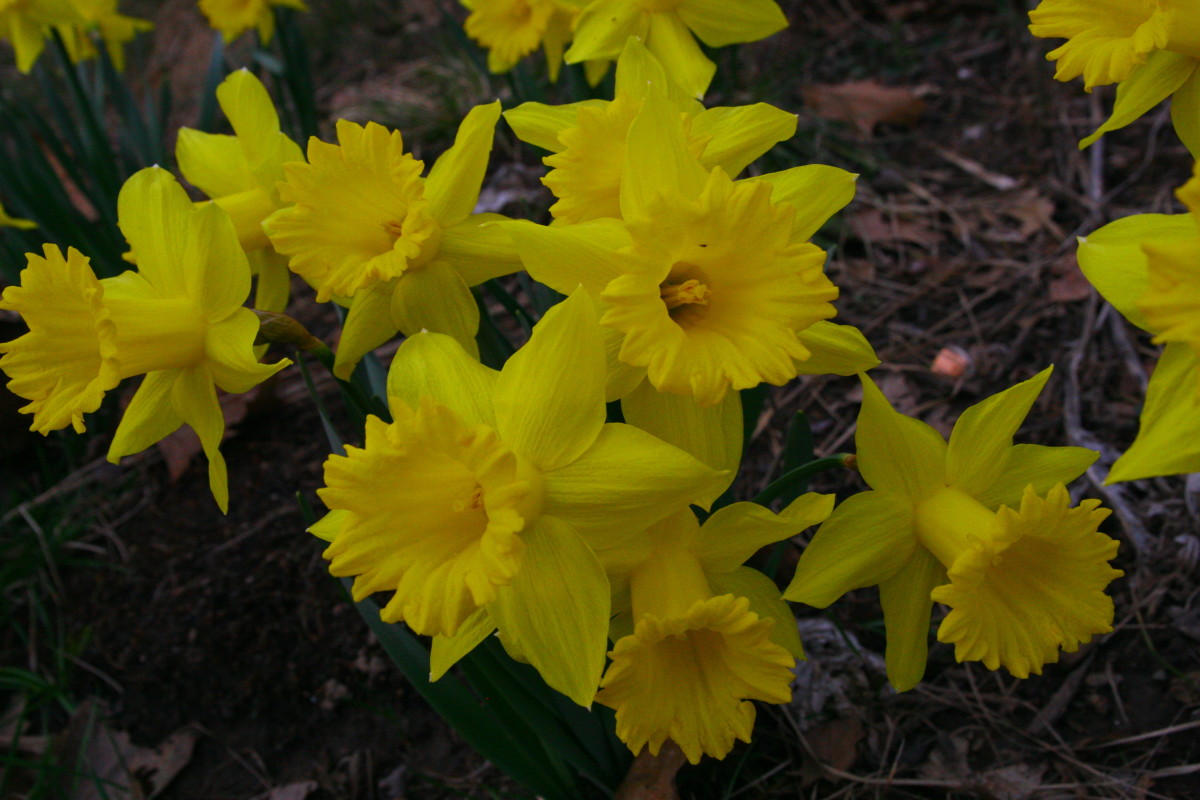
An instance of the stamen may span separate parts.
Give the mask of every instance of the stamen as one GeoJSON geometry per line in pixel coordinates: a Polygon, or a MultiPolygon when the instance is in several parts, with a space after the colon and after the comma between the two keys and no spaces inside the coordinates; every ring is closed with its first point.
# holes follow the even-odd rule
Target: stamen
{"type": "Polygon", "coordinates": [[[403,220],[388,220],[380,224],[388,234],[399,238],[402,233],[403,220]]]}
{"type": "Polygon", "coordinates": [[[660,287],[660,295],[669,311],[684,305],[696,304],[703,305],[708,305],[708,297],[711,292],[706,285],[695,279],[690,279],[680,284],[665,284],[660,287]]]}

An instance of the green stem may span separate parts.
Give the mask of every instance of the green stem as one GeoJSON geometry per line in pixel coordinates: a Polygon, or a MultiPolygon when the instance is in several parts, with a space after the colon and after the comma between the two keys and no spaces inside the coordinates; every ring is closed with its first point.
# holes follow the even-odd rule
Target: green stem
{"type": "Polygon", "coordinates": [[[855,458],[852,454],[841,453],[815,460],[799,466],[785,473],[775,480],[754,498],[751,502],[766,506],[783,494],[789,487],[798,482],[807,480],[813,476],[823,471],[840,467],[852,467],[855,458]]]}

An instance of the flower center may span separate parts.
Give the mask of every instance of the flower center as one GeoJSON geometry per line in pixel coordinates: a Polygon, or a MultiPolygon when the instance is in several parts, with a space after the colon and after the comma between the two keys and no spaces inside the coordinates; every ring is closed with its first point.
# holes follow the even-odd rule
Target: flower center
{"type": "Polygon", "coordinates": [[[672,319],[678,323],[705,315],[711,293],[707,276],[701,268],[693,263],[678,262],[673,265],[667,278],[660,286],[660,296],[672,319]]]}

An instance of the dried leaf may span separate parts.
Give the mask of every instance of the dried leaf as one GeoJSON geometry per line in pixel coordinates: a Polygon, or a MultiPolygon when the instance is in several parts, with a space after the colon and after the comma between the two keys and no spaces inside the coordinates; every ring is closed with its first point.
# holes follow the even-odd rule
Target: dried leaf
{"type": "Polygon", "coordinates": [[[319,784],[311,779],[273,788],[268,792],[258,796],[253,800],[304,800],[319,789],[319,784]]]}
{"type": "Polygon", "coordinates": [[[822,725],[804,736],[815,757],[823,764],[843,772],[849,769],[857,758],[857,745],[866,735],[861,723],[856,717],[846,719],[837,719],[822,725]]]}
{"type": "Polygon", "coordinates": [[[652,756],[646,748],[636,757],[627,774],[614,796],[614,800],[678,800],[678,794],[674,785],[674,779],[676,774],[686,761],[684,754],[674,743],[668,740],[661,748],[658,756],[652,756]]]}
{"type": "Polygon", "coordinates": [[[1051,280],[1049,287],[1049,296],[1052,301],[1061,303],[1079,301],[1087,298],[1093,292],[1092,287],[1078,266],[1074,253],[1068,253],[1052,265],[1052,273],[1057,276],[1051,280]]]}
{"type": "Polygon", "coordinates": [[[882,122],[906,125],[914,124],[923,112],[925,105],[914,89],[906,87],[887,87],[872,79],[833,85],[814,85],[806,87],[802,90],[805,103],[818,115],[828,119],[848,122],[857,126],[865,136],[870,136],[875,126],[882,122]]]}
{"type": "Polygon", "coordinates": [[[906,219],[892,214],[886,215],[878,209],[866,209],[850,215],[849,220],[852,229],[857,236],[864,241],[876,244],[903,242],[925,247],[930,247],[939,241],[938,235],[922,222],[912,219],[906,219]]]}

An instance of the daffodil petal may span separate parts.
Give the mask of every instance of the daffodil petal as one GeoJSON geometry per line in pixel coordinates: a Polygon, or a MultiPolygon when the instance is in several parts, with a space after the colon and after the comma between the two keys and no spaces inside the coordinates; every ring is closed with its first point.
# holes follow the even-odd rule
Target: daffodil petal
{"type": "Polygon", "coordinates": [[[454,143],[435,163],[425,181],[425,197],[429,203],[430,213],[445,227],[464,220],[476,205],[493,143],[495,126],[500,117],[501,105],[499,100],[489,104],[477,106],[471,110],[461,124],[454,143]]]}
{"type": "Polygon", "coordinates": [[[1200,398],[1196,392],[1200,381],[1200,359],[1188,343],[1171,343],[1166,346],[1151,376],[1137,437],[1127,452],[1115,462],[1107,479],[1108,483],[1165,475],[1200,472],[1200,398]]]}
{"type": "Polygon", "coordinates": [[[479,608],[466,619],[452,636],[436,635],[432,637],[430,656],[430,681],[437,681],[455,664],[470,652],[496,630],[496,626],[486,608],[479,608]]]}
{"type": "Polygon", "coordinates": [[[648,27],[644,13],[633,4],[624,0],[595,0],[584,9],[577,22],[574,41],[563,57],[567,63],[614,59],[619,55],[630,35],[644,40],[648,27]]]}
{"type": "Polygon", "coordinates": [[[644,367],[636,367],[621,361],[619,357],[624,340],[624,332],[613,328],[602,327],[602,339],[605,351],[607,369],[606,402],[614,402],[623,398],[635,390],[646,379],[646,371],[644,367]]]}
{"type": "Polygon", "coordinates": [[[605,392],[604,354],[593,301],[583,289],[577,289],[568,299],[550,309],[534,329],[530,340],[508,360],[501,371],[494,398],[498,433],[514,450],[543,470],[552,470],[573,462],[594,443],[605,420],[604,396],[605,392]]]}
{"type": "Polygon", "coordinates": [[[678,109],[695,115],[703,111],[703,106],[680,89],[679,85],[668,76],[662,65],[638,38],[629,37],[618,60],[615,81],[614,97],[624,94],[640,100],[652,91],[671,100],[678,109]]]}
{"type": "Polygon", "coordinates": [[[610,612],[610,595],[608,579],[595,555],[578,533],[567,523],[544,514],[520,535],[527,545],[521,567],[510,586],[499,589],[495,600],[488,605],[488,611],[506,639],[511,638],[549,685],[582,706],[590,707],[603,669],[610,612]]]}
{"type": "MultiPolygon", "coordinates": [[[[187,283],[187,294],[200,300],[201,306],[211,319],[225,318],[244,303],[250,293],[251,279],[248,260],[240,244],[232,221],[227,213],[211,204],[188,210],[194,217],[194,222],[186,226],[187,233],[195,237],[195,241],[188,241],[188,252],[175,254],[176,269],[182,272],[187,283]]],[[[187,220],[165,220],[164,225],[183,225],[187,220]]],[[[139,255],[138,268],[145,275],[146,270],[136,246],[134,251],[139,255]]]]}
{"type": "Polygon", "coordinates": [[[715,595],[730,594],[750,600],[750,609],[761,618],[775,620],[769,634],[770,640],[787,651],[798,660],[806,658],[804,652],[794,614],[781,597],[778,589],[770,578],[750,567],[739,567],[732,571],[707,577],[715,595]]]}
{"type": "Polygon", "coordinates": [[[298,145],[280,130],[279,116],[269,95],[262,82],[245,68],[231,73],[217,88],[216,93],[221,106],[238,136],[247,164],[263,188],[273,190],[275,181],[283,178],[282,167],[284,163],[304,161],[303,154],[298,145]]]}
{"type": "Polygon", "coordinates": [[[356,294],[352,299],[336,354],[334,373],[339,379],[348,380],[354,369],[365,354],[376,348],[398,333],[398,328],[392,319],[391,304],[396,285],[395,280],[378,283],[356,294]]]}
{"type": "Polygon", "coordinates": [[[272,364],[260,363],[254,353],[253,343],[259,329],[259,321],[255,314],[248,309],[242,308],[226,319],[209,326],[206,336],[205,349],[212,378],[221,389],[228,392],[239,393],[248,391],[291,363],[290,359],[284,359],[272,364]]]}
{"type": "Polygon", "coordinates": [[[1003,505],[1014,508],[1019,505],[1026,486],[1032,485],[1038,494],[1043,494],[1058,483],[1068,484],[1084,473],[1098,459],[1098,452],[1080,447],[1049,446],[1022,444],[1014,446],[1009,450],[1000,475],[989,485],[975,495],[975,499],[989,509],[996,509],[1003,505]]]}
{"type": "Polygon", "coordinates": [[[712,137],[700,159],[708,167],[721,167],[731,176],[735,176],[774,145],[795,135],[797,124],[797,116],[765,103],[759,103],[749,106],[711,108],[696,114],[691,127],[692,135],[712,137]]]}
{"type": "Polygon", "coordinates": [[[122,457],[140,452],[174,432],[185,422],[171,403],[171,392],[181,370],[162,370],[147,374],[125,410],[114,436],[107,455],[109,462],[116,463],[122,457]]]}
{"type": "Polygon", "coordinates": [[[730,572],[744,563],[761,548],[794,536],[809,526],[823,522],[833,510],[835,496],[808,493],[793,502],[786,513],[776,514],[760,505],[748,502],[735,503],[718,510],[701,526],[699,538],[695,550],[708,575],[730,572]]]}
{"type": "Polygon", "coordinates": [[[899,497],[868,490],[852,496],[842,503],[820,527],[800,558],[795,576],[783,595],[785,599],[820,608],[826,607],[851,590],[877,584],[893,576],[917,548],[912,506],[899,497]]]}
{"type": "Polygon", "coordinates": [[[509,222],[508,218],[495,213],[483,213],[469,216],[464,220],[444,230],[438,259],[451,266],[462,278],[468,286],[475,286],[488,280],[519,271],[523,266],[511,237],[504,227],[494,223],[509,222]]]}
{"type": "Polygon", "coordinates": [[[156,166],[138,171],[122,187],[118,197],[119,227],[136,255],[139,272],[165,296],[183,296],[188,294],[187,276],[180,269],[181,256],[194,261],[198,256],[189,250],[196,244],[190,240],[191,227],[180,222],[193,212],[193,204],[171,174],[156,166]]]}
{"type": "Polygon", "coordinates": [[[525,221],[515,221],[498,225],[510,235],[530,276],[562,294],[570,294],[580,284],[597,297],[609,282],[622,274],[622,260],[617,251],[630,245],[631,239],[622,222],[614,219],[598,219],[578,224],[561,226],[544,226],[525,221]]]}
{"type": "Polygon", "coordinates": [[[420,397],[429,396],[449,408],[463,420],[473,424],[482,424],[493,429],[497,426],[491,398],[496,389],[499,372],[483,365],[469,354],[458,342],[446,335],[426,332],[409,337],[400,346],[392,360],[387,379],[387,392],[389,399],[402,401],[415,411],[420,407],[420,397]]]}
{"type": "Polygon", "coordinates": [[[392,320],[396,327],[408,337],[426,330],[451,336],[473,355],[479,351],[475,338],[479,324],[479,310],[470,289],[459,274],[445,262],[438,260],[418,269],[407,272],[399,279],[391,299],[392,320]]]}
{"type": "MultiPolygon", "coordinates": [[[[1194,159],[1200,160],[1200,69],[1194,69],[1190,77],[1174,92],[1171,103],[1171,116],[1174,129],[1194,159]]],[[[1192,64],[1195,68],[1195,59],[1192,64]]]]}
{"type": "Polygon", "coordinates": [[[1150,54],[1143,65],[1136,68],[1129,77],[1119,83],[1117,87],[1113,113],[1097,130],[1079,142],[1080,149],[1085,148],[1108,132],[1122,128],[1139,118],[1172,94],[1196,72],[1196,58],[1164,50],[1160,50],[1150,54]]]}
{"type": "Polygon", "coordinates": [[[585,107],[602,108],[607,105],[607,101],[597,100],[586,100],[579,102],[556,106],[533,102],[526,102],[503,113],[503,117],[521,141],[551,152],[558,152],[564,148],[557,138],[560,132],[575,125],[579,108],[585,107]]]}
{"type": "Polygon", "coordinates": [[[328,512],[319,520],[308,527],[307,531],[323,541],[330,542],[334,541],[348,519],[349,511],[344,509],[336,509],[328,512]]]}
{"type": "Polygon", "coordinates": [[[1197,237],[1197,222],[1191,214],[1170,215],[1143,214],[1126,217],[1108,224],[1079,240],[1078,260],[1081,270],[1100,294],[1134,325],[1148,331],[1148,323],[1137,305],[1149,284],[1147,257],[1142,248],[1142,242],[1166,244],[1176,240],[1189,240],[1197,237]]]}
{"type": "Polygon", "coordinates": [[[208,470],[210,489],[222,513],[228,513],[228,483],[225,461],[218,448],[224,434],[224,419],[212,379],[206,366],[201,366],[179,371],[172,387],[171,401],[177,413],[196,432],[208,462],[208,470]]]}
{"type": "Polygon", "coordinates": [[[945,568],[927,551],[919,547],[908,562],[893,576],[880,582],[880,601],[883,609],[887,640],[885,658],[889,681],[897,691],[906,691],[916,686],[924,675],[927,660],[930,619],[933,602],[929,595],[935,587],[947,582],[945,568]]]}
{"type": "Polygon", "coordinates": [[[663,194],[693,198],[701,194],[708,179],[704,168],[688,148],[682,118],[677,109],[665,98],[652,95],[646,98],[641,111],[631,124],[626,144],[626,158],[621,178],[620,201],[622,215],[627,220],[653,215],[660,205],[663,194]]]}
{"type": "Polygon", "coordinates": [[[872,347],[860,330],[854,326],[837,324],[823,319],[798,332],[797,337],[810,354],[806,360],[796,362],[797,373],[801,375],[833,375],[848,376],[868,371],[880,363],[872,347]]]}
{"type": "Polygon", "coordinates": [[[701,407],[693,396],[660,392],[647,381],[642,381],[634,390],[622,399],[622,411],[626,422],[649,432],[666,442],[684,450],[715,469],[728,471],[731,482],[740,466],[744,433],[740,392],[729,391],[721,402],[712,407],[701,407]]]}
{"type": "Polygon", "coordinates": [[[236,137],[223,134],[212,134],[185,127],[179,130],[175,153],[180,172],[188,182],[203,191],[209,198],[235,194],[255,188],[249,177],[248,165],[240,143],[236,137]]]}
{"type": "Polygon", "coordinates": [[[786,202],[796,207],[796,213],[792,234],[794,239],[803,241],[811,238],[831,216],[844,207],[854,198],[858,175],[839,168],[818,164],[802,166],[749,179],[768,183],[772,188],[771,202],[776,203],[786,202]]]}
{"type": "Polygon", "coordinates": [[[287,259],[268,248],[246,254],[252,269],[257,276],[254,301],[254,308],[261,311],[283,312],[287,305],[290,289],[290,280],[291,274],[287,267],[287,259]]]}
{"type": "Polygon", "coordinates": [[[959,418],[952,431],[946,454],[946,483],[972,496],[976,496],[1004,477],[1007,455],[1012,446],[1012,439],[1039,395],[1053,370],[1052,365],[1035,376],[968,408],[959,418]]]}
{"type": "Polygon", "coordinates": [[[862,374],[863,401],[859,416],[856,437],[859,470],[869,486],[878,491],[897,493],[916,503],[931,491],[944,485],[946,442],[938,432],[923,422],[896,412],[871,379],[862,374]]]}
{"type": "Polygon", "coordinates": [[[723,47],[733,43],[757,41],[768,37],[786,28],[789,22],[775,0],[740,0],[736,3],[731,3],[726,0],[688,0],[678,6],[677,13],[686,25],[709,47],[723,47]]]}
{"type": "Polygon", "coordinates": [[[649,30],[645,39],[647,48],[655,55],[675,81],[688,95],[701,99],[708,90],[717,66],[705,56],[688,27],[678,14],[651,12],[649,16],[649,30]]]}
{"type": "Polygon", "coordinates": [[[679,507],[694,504],[706,507],[723,491],[729,476],[712,469],[688,454],[631,425],[612,423],[604,426],[592,447],[572,463],[546,474],[545,513],[567,521],[596,548],[641,534],[652,524],[679,507]]]}

